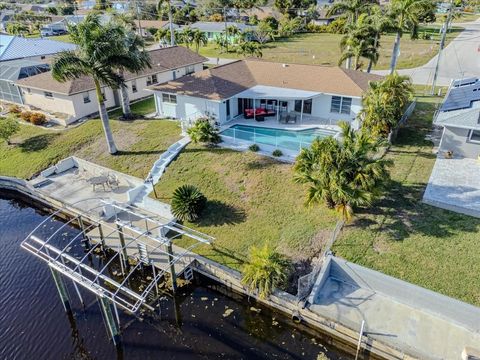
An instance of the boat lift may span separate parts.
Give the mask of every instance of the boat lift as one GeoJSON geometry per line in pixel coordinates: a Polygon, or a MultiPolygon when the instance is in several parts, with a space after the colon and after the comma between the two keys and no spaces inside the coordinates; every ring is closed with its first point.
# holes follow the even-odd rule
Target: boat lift
{"type": "Polygon", "coordinates": [[[81,302],[84,303],[79,286],[86,289],[98,297],[107,327],[114,344],[118,345],[120,341],[120,319],[118,313],[118,307],[131,314],[137,313],[141,307],[155,309],[147,302],[153,297],[158,297],[158,285],[165,274],[169,274],[172,281],[172,291],[176,292],[176,277],[186,270],[194,259],[190,250],[202,244],[213,244],[214,238],[205,234],[139,209],[110,202],[98,198],[96,204],[87,211],[73,216],[57,228],[52,228],[47,236],[43,235],[49,224],[55,221],[59,215],[65,212],[65,208],[57,210],[36,227],[21,243],[21,247],[46,262],[50,269],[66,312],[71,312],[70,302],[63,277],[70,279],[81,302]],[[142,279],[145,287],[137,288],[130,285],[134,274],[145,268],[151,269],[153,276],[142,279]],[[177,238],[187,239],[191,245],[185,249],[174,247],[173,242],[177,238]],[[77,225],[81,231],[66,238],[68,226],[77,225]],[[110,249],[106,262],[92,260],[95,255],[105,254],[110,249]],[[120,271],[111,271],[112,267],[120,264],[120,271]],[[98,217],[99,209],[102,216],[98,217]]]}

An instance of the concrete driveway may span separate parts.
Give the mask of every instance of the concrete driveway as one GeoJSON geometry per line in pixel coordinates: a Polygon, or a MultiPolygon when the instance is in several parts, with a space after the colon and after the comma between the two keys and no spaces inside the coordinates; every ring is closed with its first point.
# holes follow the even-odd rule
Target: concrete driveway
{"type": "MultiPolygon", "coordinates": [[[[441,57],[437,85],[448,86],[452,79],[471,77],[480,77],[480,19],[475,22],[454,24],[465,27],[465,30],[461,33],[445,48],[441,57]]],[[[436,56],[423,66],[411,69],[402,69],[397,72],[403,75],[410,75],[414,84],[431,84],[433,79],[433,75],[437,60],[436,56]]],[[[373,71],[378,74],[385,75],[390,72],[387,70],[373,71]]]]}

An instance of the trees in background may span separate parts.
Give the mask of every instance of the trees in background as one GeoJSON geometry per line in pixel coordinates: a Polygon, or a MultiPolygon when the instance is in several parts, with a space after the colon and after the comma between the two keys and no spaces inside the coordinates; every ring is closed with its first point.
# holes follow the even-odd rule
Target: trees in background
{"type": "Polygon", "coordinates": [[[385,142],[379,138],[371,136],[367,131],[354,131],[348,123],[343,122],[339,124],[342,130],[340,140],[330,137],[315,140],[309,148],[303,149],[298,156],[294,165],[295,181],[308,185],[306,204],[310,205],[323,202],[330,208],[334,208],[344,221],[350,221],[353,216],[355,207],[362,206],[370,206],[374,200],[380,196],[384,187],[389,180],[388,166],[392,165],[390,161],[378,156],[378,151],[385,142]]]}
{"type": "Polygon", "coordinates": [[[15,114],[9,114],[8,116],[4,118],[0,118],[0,139],[6,141],[8,145],[11,145],[10,140],[11,136],[12,136],[20,130],[20,126],[16,118],[15,114]]]}
{"type": "Polygon", "coordinates": [[[25,24],[17,22],[11,22],[7,24],[6,29],[6,30],[8,34],[20,36],[29,33],[29,27],[25,24]]]}
{"type": "Polygon", "coordinates": [[[258,247],[254,246],[251,248],[248,261],[244,266],[242,270],[242,283],[253,293],[257,292],[260,298],[266,298],[272,293],[274,289],[284,284],[288,277],[289,273],[290,264],[287,259],[268,245],[264,245],[263,247],[258,247]]]}
{"type": "Polygon", "coordinates": [[[194,29],[193,31],[192,38],[193,43],[195,47],[196,53],[198,54],[201,46],[206,46],[208,43],[208,39],[206,34],[202,31],[198,29],[194,29]]]}
{"type": "Polygon", "coordinates": [[[193,43],[193,41],[194,31],[188,26],[186,27],[184,27],[182,31],[178,33],[179,42],[184,44],[189,50],[190,48],[190,47],[193,43]]]}
{"type": "Polygon", "coordinates": [[[409,76],[399,76],[396,72],[387,76],[384,80],[370,83],[370,88],[363,96],[362,100],[363,108],[360,117],[362,121],[362,129],[369,132],[374,136],[386,137],[394,127],[395,128],[402,117],[406,107],[413,95],[413,90],[409,76]]]}
{"type": "Polygon", "coordinates": [[[263,55],[260,44],[256,42],[250,41],[243,41],[239,42],[236,48],[237,53],[247,57],[249,56],[252,57],[262,57],[263,55]]]}

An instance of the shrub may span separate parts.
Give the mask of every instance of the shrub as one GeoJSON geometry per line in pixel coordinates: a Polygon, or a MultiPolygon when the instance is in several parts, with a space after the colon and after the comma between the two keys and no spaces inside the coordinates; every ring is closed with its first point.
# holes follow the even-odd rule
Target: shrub
{"type": "Polygon", "coordinates": [[[262,298],[268,297],[274,289],[282,285],[287,280],[289,269],[289,263],[283,256],[267,245],[266,245],[261,248],[252,247],[250,251],[248,263],[243,268],[243,272],[242,283],[251,291],[258,291],[259,296],[262,298]]]}
{"type": "Polygon", "coordinates": [[[46,123],[47,121],[46,117],[44,114],[36,112],[37,113],[32,113],[30,116],[30,122],[35,125],[42,125],[46,123]]]}
{"type": "Polygon", "coordinates": [[[186,220],[192,222],[198,219],[200,215],[206,204],[206,198],[195,186],[191,185],[182,185],[174,191],[171,204],[172,210],[173,215],[178,219],[184,221],[186,220]]]}
{"type": "Polygon", "coordinates": [[[15,114],[20,114],[22,112],[21,108],[17,105],[13,105],[9,107],[9,112],[15,114]]]}
{"type": "Polygon", "coordinates": [[[213,126],[208,118],[199,118],[192,127],[187,130],[187,132],[193,142],[195,143],[216,144],[220,142],[221,140],[220,136],[218,132],[213,126]]]}
{"type": "Polygon", "coordinates": [[[281,157],[283,154],[281,150],[277,149],[273,151],[272,154],[273,156],[277,157],[281,157]]]}
{"type": "Polygon", "coordinates": [[[8,145],[10,145],[10,141],[9,140],[12,135],[19,131],[20,126],[19,125],[16,119],[15,115],[10,115],[5,118],[0,118],[0,139],[2,139],[6,141],[8,145]]]}
{"type": "Polygon", "coordinates": [[[258,145],[257,144],[253,144],[249,146],[249,150],[253,152],[258,152],[260,149],[258,145]]]}
{"type": "Polygon", "coordinates": [[[23,111],[25,112],[21,112],[19,116],[20,116],[21,119],[27,122],[30,122],[30,118],[31,114],[33,114],[32,112],[28,111],[23,111]]]}

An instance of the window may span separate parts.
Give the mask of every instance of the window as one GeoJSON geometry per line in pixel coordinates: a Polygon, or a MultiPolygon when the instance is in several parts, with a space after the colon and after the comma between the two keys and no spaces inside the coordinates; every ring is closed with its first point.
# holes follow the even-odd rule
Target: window
{"type": "Polygon", "coordinates": [[[147,86],[154,84],[156,84],[158,82],[157,78],[157,74],[153,74],[153,75],[147,77],[147,83],[146,81],[147,86]]]}
{"type": "Polygon", "coordinates": [[[87,92],[83,94],[83,101],[86,105],[86,103],[90,103],[91,101],[89,95],[89,93],[87,92]]]}
{"type": "Polygon", "coordinates": [[[51,92],[44,92],[44,96],[47,98],[53,98],[53,93],[51,92]]]}
{"type": "Polygon", "coordinates": [[[175,104],[177,103],[177,99],[176,95],[167,94],[163,93],[165,94],[162,94],[162,102],[166,103],[170,103],[175,104]]]}
{"type": "Polygon", "coordinates": [[[352,98],[336,96],[332,96],[331,107],[331,108],[330,112],[333,113],[350,114],[351,110],[351,108],[352,98]]]}
{"type": "Polygon", "coordinates": [[[474,143],[479,143],[480,145],[480,130],[470,130],[469,132],[468,141],[474,143]]]}
{"type": "Polygon", "coordinates": [[[132,92],[135,93],[137,92],[137,88],[136,81],[134,80],[132,80],[132,92]]]}
{"type": "MultiPolygon", "coordinates": [[[[307,114],[311,114],[312,110],[312,99],[308,99],[303,101],[303,113],[307,114]]],[[[295,100],[295,112],[302,112],[302,100],[295,100]]]]}
{"type": "Polygon", "coordinates": [[[186,67],[186,75],[188,75],[194,73],[195,71],[194,65],[190,65],[186,67]]]}

